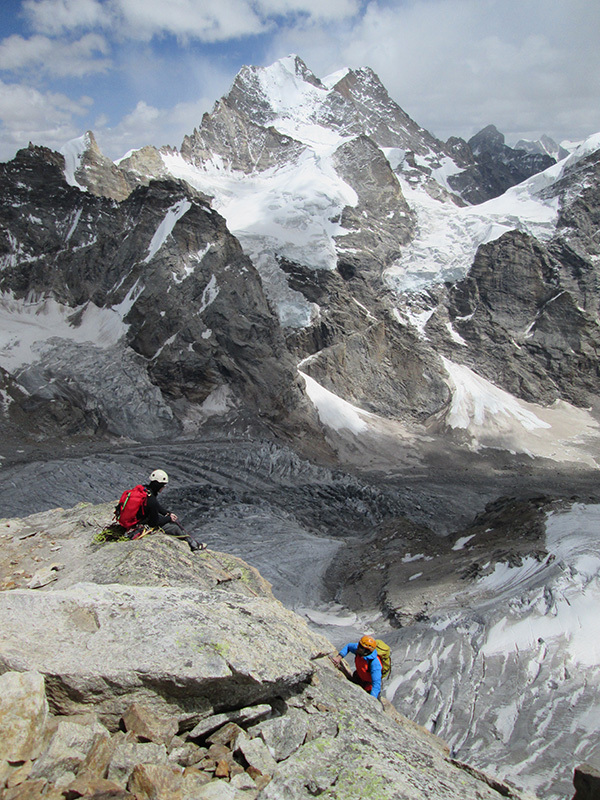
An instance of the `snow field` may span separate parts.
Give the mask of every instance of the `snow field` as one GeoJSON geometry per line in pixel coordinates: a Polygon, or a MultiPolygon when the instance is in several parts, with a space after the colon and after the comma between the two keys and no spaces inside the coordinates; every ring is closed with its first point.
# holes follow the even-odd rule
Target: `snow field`
{"type": "Polygon", "coordinates": [[[60,151],[65,158],[65,179],[69,185],[73,186],[83,191],[87,191],[87,189],[79,184],[75,176],[75,172],[80,168],[83,155],[90,145],[90,140],[87,133],[80,137],[67,142],[60,151]]]}
{"type": "MultiPolygon", "coordinates": [[[[460,208],[451,203],[442,203],[430,197],[422,186],[407,181],[398,174],[406,200],[418,217],[418,235],[404,250],[400,259],[385,272],[385,281],[397,292],[418,292],[433,284],[461,279],[466,275],[479,246],[495,240],[508,231],[520,230],[546,242],[554,233],[558,216],[559,204],[558,197],[551,197],[548,190],[581,160],[600,148],[600,132],[585,140],[566,158],[539,174],[510,189],[502,195],[479,205],[460,208]]],[[[433,177],[447,189],[447,177],[455,173],[452,161],[433,171],[433,177]]],[[[397,170],[402,157],[391,149],[387,155],[393,168],[397,170]]]]}
{"type": "Polygon", "coordinates": [[[347,430],[355,434],[365,432],[369,426],[364,418],[374,416],[361,410],[324,388],[308,375],[299,371],[305,382],[307,394],[315,407],[322,423],[326,426],[336,431],[347,430]]]}
{"type": "Polygon", "coordinates": [[[400,674],[396,669],[385,693],[403,713],[441,736],[449,745],[453,755],[538,794],[555,800],[570,795],[573,765],[595,753],[600,703],[597,698],[600,687],[600,621],[597,611],[600,600],[600,545],[597,533],[600,523],[600,506],[575,505],[568,511],[551,513],[547,520],[546,547],[550,555],[542,562],[527,556],[519,567],[499,562],[491,574],[477,581],[453,603],[427,621],[400,632],[393,647],[394,664],[402,664],[400,674]]]}
{"type": "Polygon", "coordinates": [[[535,648],[540,639],[561,649],[564,657],[584,668],[599,668],[600,656],[600,544],[598,533],[600,526],[600,506],[575,505],[569,512],[550,515],[547,524],[547,548],[554,558],[552,562],[542,565],[531,564],[529,558],[519,569],[497,564],[495,574],[481,582],[483,587],[501,592],[514,586],[519,587],[550,564],[558,564],[559,574],[551,582],[547,580],[528,600],[528,614],[524,618],[519,612],[502,618],[490,630],[482,652],[489,655],[493,654],[528,651],[535,648]]]}

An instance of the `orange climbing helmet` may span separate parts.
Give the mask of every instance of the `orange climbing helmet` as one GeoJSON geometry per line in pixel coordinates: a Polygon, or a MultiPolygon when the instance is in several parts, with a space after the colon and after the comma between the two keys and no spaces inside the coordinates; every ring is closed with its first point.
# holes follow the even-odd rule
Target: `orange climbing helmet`
{"type": "Polygon", "coordinates": [[[359,645],[364,649],[368,651],[369,653],[376,649],[376,643],[375,639],[368,635],[364,635],[359,641],[359,645]]]}

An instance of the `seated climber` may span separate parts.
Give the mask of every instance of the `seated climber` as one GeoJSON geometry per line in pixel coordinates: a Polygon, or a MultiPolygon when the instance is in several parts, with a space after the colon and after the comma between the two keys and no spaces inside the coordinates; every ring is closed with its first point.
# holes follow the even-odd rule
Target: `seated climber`
{"type": "Polygon", "coordinates": [[[147,485],[139,485],[128,491],[124,492],[115,510],[115,517],[118,523],[127,530],[132,530],[139,526],[145,526],[163,531],[187,542],[193,551],[206,549],[206,544],[199,541],[185,530],[174,513],[167,511],[159,501],[158,496],[167,485],[169,481],[167,473],[161,469],[152,471],[147,485]]]}
{"type": "Polygon", "coordinates": [[[382,664],[377,652],[376,640],[365,634],[357,643],[348,643],[336,656],[331,659],[336,666],[341,667],[343,658],[350,652],[355,654],[355,670],[350,679],[359,685],[377,699],[380,695],[382,678],[382,664]]]}

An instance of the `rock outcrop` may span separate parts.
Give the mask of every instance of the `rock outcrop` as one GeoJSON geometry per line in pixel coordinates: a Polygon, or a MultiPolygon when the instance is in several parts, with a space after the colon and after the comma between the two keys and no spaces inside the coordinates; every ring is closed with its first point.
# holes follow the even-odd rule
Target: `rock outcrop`
{"type": "MultiPolygon", "coordinates": [[[[129,175],[103,154],[98,145],[92,131],[87,131],[80,143],[80,150],[74,154],[73,163],[68,165],[72,168],[72,179],[77,186],[98,196],[110,198],[119,201],[126,199],[138,182],[134,177],[129,175]]],[[[66,158],[70,161],[69,149],[67,149],[66,158]]]]}
{"type": "Polygon", "coordinates": [[[466,276],[440,293],[439,304],[425,324],[426,334],[435,344],[437,350],[456,362],[466,364],[476,372],[517,397],[547,405],[559,399],[584,407],[593,405],[600,388],[596,356],[600,342],[598,322],[598,284],[595,266],[600,250],[595,233],[599,218],[598,176],[600,172],[600,154],[595,152],[565,171],[563,177],[541,192],[559,204],[556,232],[549,241],[543,242],[524,232],[511,231],[480,247],[466,276]]]}
{"type": "Polygon", "coordinates": [[[259,798],[301,800],[332,791],[339,798],[362,797],[461,800],[523,797],[517,790],[451,759],[443,743],[346,680],[329,661],[333,646],[275,600],[258,574],[239,560],[214,552],[190,554],[185,545],[158,533],[137,542],[93,543],[92,538],[107,507],[43,514],[23,521],[3,521],[16,531],[28,532],[34,549],[37,537],[49,537],[56,514],[70,520],[74,558],[45,589],[10,589],[0,592],[0,625],[3,631],[0,655],[0,781],[4,800],[41,796],[61,800],[111,793],[111,797],[192,800],[259,798]],[[152,569],[152,554],[162,559],[163,571],[152,569]],[[79,583],[82,576],[96,574],[96,583],[79,583]]]}

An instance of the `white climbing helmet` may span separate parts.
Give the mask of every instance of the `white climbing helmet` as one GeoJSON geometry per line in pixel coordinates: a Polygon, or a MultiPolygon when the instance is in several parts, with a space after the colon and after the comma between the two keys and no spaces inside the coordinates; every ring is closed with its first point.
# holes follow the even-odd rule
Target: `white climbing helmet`
{"type": "Polygon", "coordinates": [[[166,485],[169,481],[168,475],[163,469],[158,469],[153,471],[150,475],[149,480],[150,482],[154,482],[166,485]]]}

